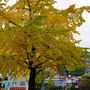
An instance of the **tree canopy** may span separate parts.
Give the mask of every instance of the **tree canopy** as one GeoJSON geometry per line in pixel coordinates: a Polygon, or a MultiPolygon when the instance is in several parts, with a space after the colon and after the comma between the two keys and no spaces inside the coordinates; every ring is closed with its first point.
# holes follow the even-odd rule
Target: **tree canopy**
{"type": "Polygon", "coordinates": [[[1,71],[4,75],[7,73],[11,73],[13,76],[17,78],[24,75],[25,76],[30,73],[33,69],[35,70],[35,74],[41,74],[38,72],[42,72],[47,68],[51,68],[51,74],[53,70],[56,69],[57,65],[61,66],[64,65],[66,66],[68,70],[76,69],[74,68],[77,67],[81,67],[85,66],[85,62],[84,62],[87,55],[84,49],[76,45],[76,44],[80,42],[78,41],[73,38],[73,34],[78,32],[76,31],[76,27],[81,26],[84,21],[82,14],[84,10],[90,12],[90,8],[88,5],[87,7],[75,8],[75,5],[72,5],[68,8],[64,10],[58,10],[53,7],[53,4],[56,2],[53,0],[17,0],[17,1],[14,5],[10,6],[4,6],[5,4],[1,2],[3,0],[0,0],[0,73],[1,71]]]}

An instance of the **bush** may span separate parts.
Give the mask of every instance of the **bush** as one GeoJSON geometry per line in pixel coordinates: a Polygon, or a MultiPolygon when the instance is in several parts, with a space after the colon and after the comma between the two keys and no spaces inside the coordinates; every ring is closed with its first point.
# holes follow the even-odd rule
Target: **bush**
{"type": "Polygon", "coordinates": [[[47,90],[60,90],[64,87],[60,86],[56,86],[53,84],[46,84],[44,85],[46,89],[47,90]]]}
{"type": "Polygon", "coordinates": [[[57,87],[58,86],[52,86],[47,89],[49,90],[60,90],[64,87],[61,86],[57,87]]]}
{"type": "Polygon", "coordinates": [[[40,83],[35,83],[35,90],[40,90],[42,85],[42,83],[38,84],[40,83]]]}
{"type": "Polygon", "coordinates": [[[79,86],[81,86],[81,90],[90,90],[90,75],[86,75],[82,77],[80,81],[81,81],[81,85],[79,86]]]}

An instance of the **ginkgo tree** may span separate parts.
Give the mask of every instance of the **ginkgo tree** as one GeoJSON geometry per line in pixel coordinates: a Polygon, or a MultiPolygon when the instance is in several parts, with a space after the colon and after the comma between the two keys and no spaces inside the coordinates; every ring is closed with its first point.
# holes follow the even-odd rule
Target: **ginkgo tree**
{"type": "Polygon", "coordinates": [[[56,2],[53,0],[17,0],[15,4],[11,6],[7,6],[7,2],[3,3],[2,4],[2,0],[0,0],[0,72],[4,75],[8,73],[13,77],[18,78],[21,76],[28,76],[28,90],[35,90],[35,83],[38,79],[36,78],[43,79],[43,73],[45,72],[46,68],[50,68],[50,73],[53,74],[57,66],[60,66],[65,65],[68,70],[74,70],[76,66],[77,67],[84,67],[85,65],[85,60],[87,56],[87,54],[84,49],[75,45],[80,42],[78,41],[73,38],[73,34],[78,32],[76,31],[76,27],[81,25],[84,21],[83,17],[82,16],[83,11],[85,10],[89,12],[90,11],[90,7],[88,5],[87,7],[75,8],[75,5],[73,5],[68,8],[64,10],[58,10],[53,7],[53,4],[56,2]]]}

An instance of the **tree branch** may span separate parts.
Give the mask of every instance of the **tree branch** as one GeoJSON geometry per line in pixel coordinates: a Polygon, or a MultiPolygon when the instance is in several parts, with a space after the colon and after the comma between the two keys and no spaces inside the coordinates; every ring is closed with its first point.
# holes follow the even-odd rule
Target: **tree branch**
{"type": "Polygon", "coordinates": [[[52,59],[53,61],[53,58],[52,57],[48,57],[44,55],[44,57],[48,59],[52,59]]]}
{"type": "Polygon", "coordinates": [[[41,62],[36,66],[35,67],[35,68],[39,68],[42,64],[46,63],[48,60],[44,60],[46,61],[41,62]]]}
{"type": "Polygon", "coordinates": [[[35,59],[38,60],[43,54],[44,56],[44,54],[49,48],[49,46],[47,46],[47,49],[43,51],[44,52],[35,59]]]}
{"type": "Polygon", "coordinates": [[[31,8],[29,0],[27,0],[27,2],[29,10],[29,15],[30,19],[32,19],[31,10],[31,8]]]}
{"type": "MultiPolygon", "coordinates": [[[[43,51],[43,53],[42,54],[38,56],[38,58],[36,58],[36,61],[39,60],[39,59],[49,48],[49,46],[47,46],[47,49],[43,51]]],[[[46,61],[42,62],[35,66],[37,68],[42,64],[46,62],[48,60],[44,60],[46,61]]]]}
{"type": "Polygon", "coordinates": [[[36,71],[36,74],[40,73],[42,70],[41,68],[37,73],[36,71]]]}
{"type": "Polygon", "coordinates": [[[46,59],[47,57],[47,60],[44,61],[39,63],[36,67],[37,68],[38,68],[43,64],[47,62],[49,58],[50,59],[54,59],[53,58],[44,56],[46,59]]]}
{"type": "Polygon", "coordinates": [[[21,27],[23,27],[19,25],[14,22],[8,17],[3,13],[4,12],[0,10],[0,16],[4,17],[5,19],[16,26],[21,27]]]}
{"type": "Polygon", "coordinates": [[[34,7],[38,6],[36,5],[42,0],[38,0],[35,5],[34,7]]]}
{"type": "MultiPolygon", "coordinates": [[[[27,50],[27,46],[23,45],[22,44],[22,48],[25,50],[26,54],[26,55],[28,62],[24,61],[25,64],[28,64],[28,69],[32,69],[33,67],[32,66],[33,62],[30,57],[31,56],[29,52],[27,50]]],[[[26,43],[26,42],[27,41],[23,42],[26,43]]]]}
{"type": "MultiPolygon", "coordinates": [[[[39,0],[35,3],[34,7],[36,7],[39,3],[41,0],[39,0]]],[[[34,8],[33,16],[36,12],[36,8],[34,8]]]]}

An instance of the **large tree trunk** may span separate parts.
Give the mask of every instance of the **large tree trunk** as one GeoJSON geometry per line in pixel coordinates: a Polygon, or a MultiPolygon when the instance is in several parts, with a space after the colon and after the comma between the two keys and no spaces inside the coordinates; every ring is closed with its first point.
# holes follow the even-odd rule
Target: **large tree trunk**
{"type": "Polygon", "coordinates": [[[28,90],[35,90],[35,82],[36,72],[36,68],[32,68],[30,74],[28,85],[28,90]]]}

